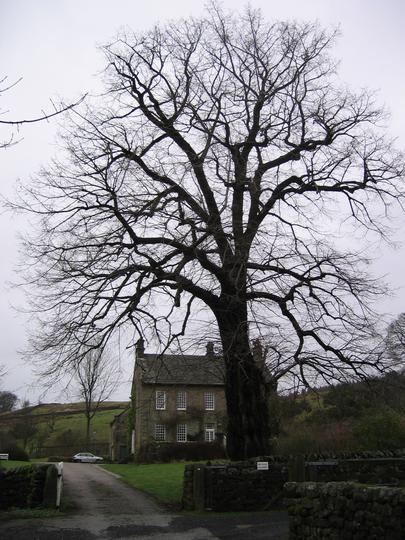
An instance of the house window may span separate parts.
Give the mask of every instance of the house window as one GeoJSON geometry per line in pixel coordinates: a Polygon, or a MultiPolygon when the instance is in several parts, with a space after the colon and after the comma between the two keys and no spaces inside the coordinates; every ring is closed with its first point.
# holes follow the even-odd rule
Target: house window
{"type": "Polygon", "coordinates": [[[181,391],[177,393],[176,400],[176,409],[179,410],[186,410],[186,392],[182,391],[181,391]]]}
{"type": "Polygon", "coordinates": [[[215,428],[214,424],[206,424],[205,427],[205,441],[207,442],[211,442],[215,441],[215,428]]]}
{"type": "Polygon", "coordinates": [[[187,442],[187,425],[185,424],[178,424],[177,427],[177,442],[187,442]]]}
{"type": "Polygon", "coordinates": [[[166,426],[162,424],[155,424],[155,432],[154,437],[156,441],[165,441],[166,439],[166,426]]]}
{"type": "Polygon", "coordinates": [[[215,410],[215,398],[213,393],[211,392],[206,392],[208,393],[204,393],[204,406],[205,410],[215,410]]]}
{"type": "Polygon", "coordinates": [[[156,409],[159,410],[165,410],[166,408],[166,392],[162,391],[156,391],[156,409]]]}

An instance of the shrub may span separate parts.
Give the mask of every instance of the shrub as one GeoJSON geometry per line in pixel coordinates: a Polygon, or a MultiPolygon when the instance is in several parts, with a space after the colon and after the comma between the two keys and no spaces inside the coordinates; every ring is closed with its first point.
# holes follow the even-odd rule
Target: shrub
{"type": "Polygon", "coordinates": [[[20,447],[16,445],[12,445],[1,448],[0,453],[8,453],[9,455],[9,459],[11,460],[24,461],[30,461],[30,460],[29,456],[25,450],[20,447]]]}
{"type": "Polygon", "coordinates": [[[119,464],[123,464],[132,463],[134,462],[134,456],[135,455],[131,454],[127,456],[122,458],[118,461],[119,464]]]}
{"type": "Polygon", "coordinates": [[[405,427],[400,414],[390,408],[386,408],[380,411],[377,411],[373,414],[370,413],[359,419],[354,428],[354,434],[360,448],[366,450],[373,450],[396,449],[405,447],[405,427]]]}
{"type": "Polygon", "coordinates": [[[47,458],[47,461],[50,463],[69,462],[73,461],[72,460],[71,456],[51,456],[47,458]]]}
{"type": "Polygon", "coordinates": [[[85,444],[85,440],[82,432],[77,429],[67,429],[57,433],[54,438],[53,443],[56,446],[68,447],[72,447],[81,446],[85,444]]]}
{"type": "Polygon", "coordinates": [[[321,452],[340,452],[354,450],[356,447],[356,442],[351,429],[350,425],[344,422],[330,422],[326,424],[314,425],[295,422],[290,425],[286,434],[276,440],[275,449],[275,453],[283,455],[315,454],[321,452]]]}
{"type": "Polygon", "coordinates": [[[10,432],[10,430],[4,427],[0,430],[0,449],[7,447],[18,445],[17,441],[16,440],[10,432]]]}
{"type": "Polygon", "coordinates": [[[142,446],[136,456],[136,461],[145,463],[152,462],[166,462],[178,460],[183,460],[190,461],[201,460],[222,459],[226,457],[225,449],[222,444],[216,443],[194,442],[188,443],[151,443],[142,446]]]}
{"type": "Polygon", "coordinates": [[[312,434],[309,430],[304,429],[301,429],[281,437],[277,439],[275,450],[277,454],[284,455],[290,455],[309,454],[318,450],[317,445],[312,434]]]}
{"type": "Polygon", "coordinates": [[[283,420],[287,419],[291,419],[305,412],[311,412],[311,407],[307,400],[303,397],[298,398],[295,396],[278,396],[278,404],[280,415],[283,420]]]}

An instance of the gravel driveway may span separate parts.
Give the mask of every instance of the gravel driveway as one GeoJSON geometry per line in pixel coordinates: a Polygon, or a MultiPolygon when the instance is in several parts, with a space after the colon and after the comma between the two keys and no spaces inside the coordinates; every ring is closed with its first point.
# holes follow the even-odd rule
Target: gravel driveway
{"type": "Polygon", "coordinates": [[[288,524],[285,512],[276,512],[231,516],[218,516],[176,515],[159,506],[151,497],[124,484],[114,475],[95,465],[66,463],[64,467],[64,496],[75,505],[74,510],[60,517],[34,520],[13,520],[0,525],[0,540],[105,540],[109,539],[136,540],[258,540],[288,540],[288,524]]]}

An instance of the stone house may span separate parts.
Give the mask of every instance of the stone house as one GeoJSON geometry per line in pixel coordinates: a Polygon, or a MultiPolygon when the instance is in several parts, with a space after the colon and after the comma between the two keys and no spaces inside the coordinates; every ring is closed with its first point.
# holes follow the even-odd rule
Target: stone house
{"type": "Polygon", "coordinates": [[[208,342],[206,355],[195,355],[151,354],[145,353],[141,339],[137,344],[132,390],[132,405],[135,417],[133,439],[133,450],[136,454],[141,447],[152,442],[161,443],[183,443],[195,441],[203,441],[207,442],[224,441],[226,430],[226,407],[224,387],[224,366],[222,358],[214,354],[213,344],[208,342]]]}

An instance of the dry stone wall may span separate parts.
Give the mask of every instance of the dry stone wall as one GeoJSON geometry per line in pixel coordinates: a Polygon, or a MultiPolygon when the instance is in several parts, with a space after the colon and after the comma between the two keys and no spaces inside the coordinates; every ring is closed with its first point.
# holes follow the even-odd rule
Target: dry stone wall
{"type": "Polygon", "coordinates": [[[4,510],[11,507],[22,508],[34,508],[43,504],[44,492],[46,483],[47,469],[55,465],[43,465],[41,466],[30,465],[13,469],[0,469],[0,510],[4,510]]]}
{"type": "Polygon", "coordinates": [[[290,519],[290,540],[363,540],[404,540],[405,522],[405,489],[371,486],[363,486],[345,482],[331,483],[306,483],[287,483],[284,488],[285,500],[290,519]]]}
{"type": "Polygon", "coordinates": [[[405,465],[404,450],[391,452],[365,452],[356,454],[297,456],[292,458],[272,456],[262,457],[243,462],[234,462],[213,466],[197,464],[185,466],[183,490],[183,508],[188,509],[209,509],[220,511],[259,510],[279,506],[282,495],[284,483],[288,481],[300,482],[309,481],[321,483],[326,482],[345,482],[350,481],[365,484],[373,484],[389,486],[405,485],[405,465]],[[256,461],[268,462],[269,470],[257,470],[256,461]]]}
{"type": "Polygon", "coordinates": [[[188,510],[195,509],[207,509],[215,511],[228,511],[261,510],[277,505],[284,484],[288,479],[288,470],[283,464],[270,464],[268,470],[256,470],[256,463],[240,462],[223,465],[207,466],[199,464],[189,465],[185,467],[183,491],[183,508],[188,510]]]}

